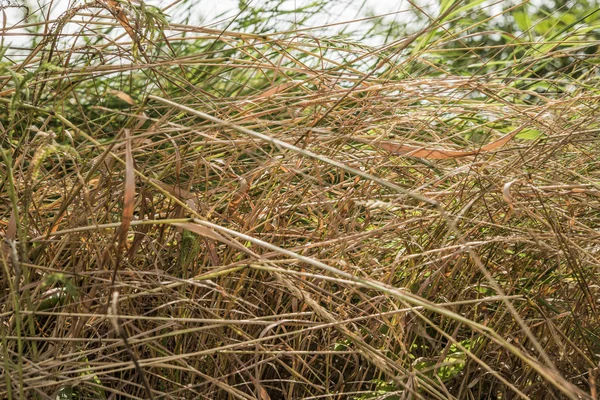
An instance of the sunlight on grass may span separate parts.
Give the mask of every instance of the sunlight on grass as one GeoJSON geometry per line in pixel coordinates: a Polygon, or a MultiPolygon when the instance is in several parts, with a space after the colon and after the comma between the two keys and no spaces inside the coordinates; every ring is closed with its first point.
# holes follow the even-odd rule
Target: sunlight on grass
{"type": "Polygon", "coordinates": [[[1,399],[194,399],[427,399],[596,398],[600,333],[598,325],[599,172],[599,5],[592,0],[541,2],[440,1],[408,3],[383,12],[367,3],[264,1],[235,3],[238,8],[200,23],[196,5],[186,0],[171,6],[113,1],[57,5],[53,14],[16,3],[8,5],[0,49],[0,176],[1,290],[0,317],[1,399]]]}

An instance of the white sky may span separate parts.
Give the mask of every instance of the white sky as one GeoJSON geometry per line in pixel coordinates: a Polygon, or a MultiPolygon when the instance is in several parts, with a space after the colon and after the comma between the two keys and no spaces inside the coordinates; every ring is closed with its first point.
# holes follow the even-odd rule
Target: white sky
{"type": "MultiPolygon", "coordinates": [[[[311,19],[311,26],[318,26],[329,23],[336,23],[350,21],[368,15],[382,15],[392,13],[397,14],[385,16],[387,20],[405,19],[407,14],[400,11],[408,10],[409,4],[407,0],[366,0],[362,1],[344,0],[329,1],[326,13],[311,19]]],[[[222,27],[239,13],[239,0],[199,0],[191,14],[191,18],[188,23],[194,25],[222,27]]],[[[62,14],[71,6],[83,4],[84,0],[0,0],[0,5],[5,5],[10,3],[27,4],[32,13],[39,13],[41,9],[50,10],[50,19],[58,18],[62,14]]],[[[181,23],[186,16],[174,6],[178,0],[146,0],[146,3],[159,7],[169,14],[169,23],[181,23]]],[[[23,9],[13,8],[5,8],[0,15],[0,25],[6,28],[25,24],[23,9]]],[[[18,33],[24,34],[24,30],[9,29],[3,36],[5,45],[11,43],[15,47],[24,46],[27,42],[27,37],[18,35],[18,33]]],[[[311,0],[285,0],[280,10],[294,10],[311,3],[311,0]]],[[[250,0],[251,4],[259,6],[267,4],[264,0],[250,0]]],[[[293,12],[285,16],[291,23],[294,19],[293,12]]],[[[293,26],[282,26],[279,30],[293,29],[293,26]]],[[[62,33],[69,32],[68,26],[62,33]]],[[[438,0],[428,0],[435,4],[438,0]]]]}
{"type": "MultiPolygon", "coordinates": [[[[385,16],[385,21],[411,22],[411,14],[406,12],[410,7],[409,0],[328,0],[327,7],[324,13],[318,14],[309,21],[310,26],[317,27],[326,24],[347,22],[370,15],[385,16]]],[[[27,46],[30,38],[24,29],[10,29],[25,24],[23,8],[3,8],[2,5],[13,4],[27,4],[32,13],[48,12],[51,20],[59,17],[69,8],[92,0],[0,0],[0,28],[4,28],[1,38],[4,42],[4,46],[11,45],[10,54],[15,55],[20,51],[23,55],[28,52],[27,46]]],[[[254,6],[264,6],[270,3],[266,0],[186,0],[196,5],[192,8],[189,24],[219,28],[224,28],[239,12],[240,1],[248,1],[254,6]]],[[[278,18],[287,22],[278,24],[272,31],[283,31],[299,28],[293,25],[295,18],[294,11],[314,2],[314,0],[285,0],[278,11],[289,10],[289,14],[282,15],[278,18]]],[[[149,4],[164,9],[170,23],[182,23],[187,16],[183,11],[177,9],[177,4],[182,0],[144,0],[149,4]]],[[[501,12],[502,8],[512,4],[521,3],[522,0],[484,0],[479,6],[492,6],[487,10],[491,15],[501,12]]],[[[435,17],[440,0],[412,0],[435,17]]],[[[72,23],[63,28],[62,34],[74,33],[81,30],[83,24],[72,23]]],[[[366,28],[368,24],[357,22],[350,26],[350,30],[357,30],[361,27],[366,28]]],[[[380,37],[373,37],[368,44],[380,45],[384,39],[380,37]]],[[[552,3],[552,0],[530,0],[531,4],[552,3]]],[[[320,36],[328,35],[326,31],[321,30],[313,32],[320,36]]],[[[184,3],[182,8],[189,8],[189,4],[184,3]]],[[[343,25],[331,29],[337,30],[342,29],[343,25]]],[[[138,0],[118,0],[138,2],[138,0]]]]}

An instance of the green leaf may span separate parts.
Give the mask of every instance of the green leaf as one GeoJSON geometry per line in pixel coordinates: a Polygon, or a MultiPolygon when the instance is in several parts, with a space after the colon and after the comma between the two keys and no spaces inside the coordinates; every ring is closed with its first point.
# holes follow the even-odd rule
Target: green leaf
{"type": "Polygon", "coordinates": [[[539,131],[535,129],[525,129],[515,136],[517,137],[515,138],[526,140],[534,140],[538,138],[543,134],[539,131]]]}
{"type": "Polygon", "coordinates": [[[514,12],[513,16],[517,25],[521,31],[525,32],[529,31],[532,25],[532,22],[529,14],[525,11],[514,12]]]}

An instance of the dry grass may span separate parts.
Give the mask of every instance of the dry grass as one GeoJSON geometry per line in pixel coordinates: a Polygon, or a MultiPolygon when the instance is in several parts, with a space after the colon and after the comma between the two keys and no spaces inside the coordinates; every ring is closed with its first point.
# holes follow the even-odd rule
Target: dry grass
{"type": "MultiPolygon", "coordinates": [[[[597,41],[568,34],[541,43],[520,38],[497,48],[491,45],[457,51],[450,46],[471,34],[463,28],[441,29],[441,17],[414,34],[379,47],[319,35],[317,30],[258,35],[244,32],[173,24],[166,28],[154,9],[119,10],[115,4],[91,3],[66,12],[58,21],[38,21],[43,37],[27,54],[7,53],[0,78],[2,150],[0,213],[3,238],[0,323],[1,363],[0,397],[10,398],[313,399],[424,399],[595,398],[600,343],[598,319],[600,226],[598,72],[596,65],[579,54],[597,41]],[[543,74],[539,67],[568,58],[567,67],[543,74]],[[440,63],[438,55],[454,51],[454,65],[440,63]],[[68,35],[61,33],[68,21],[80,21],[68,35]],[[542,93],[533,88],[540,83],[550,88],[542,93]]],[[[459,21],[467,12],[487,12],[474,6],[448,18],[459,21]]],[[[9,34],[24,23],[2,30],[9,34]]]]}

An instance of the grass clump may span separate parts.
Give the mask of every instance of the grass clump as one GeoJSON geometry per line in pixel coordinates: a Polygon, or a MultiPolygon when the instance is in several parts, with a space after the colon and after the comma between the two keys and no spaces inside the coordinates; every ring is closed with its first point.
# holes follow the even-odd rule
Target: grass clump
{"type": "Polygon", "coordinates": [[[432,5],[406,4],[401,17],[367,15],[358,26],[324,22],[325,1],[300,7],[295,14],[287,2],[266,2],[258,6],[243,1],[239,13],[215,26],[181,23],[190,2],[166,10],[142,3],[100,2],[72,5],[55,19],[43,10],[31,10],[26,19],[4,25],[0,85],[2,263],[0,325],[1,370],[0,398],[78,398],[403,399],[595,398],[600,344],[598,322],[599,234],[598,137],[598,5],[591,1],[556,1],[552,4],[441,1],[432,5]],[[6,44],[11,34],[24,31],[31,40],[25,45],[6,44]]]}

